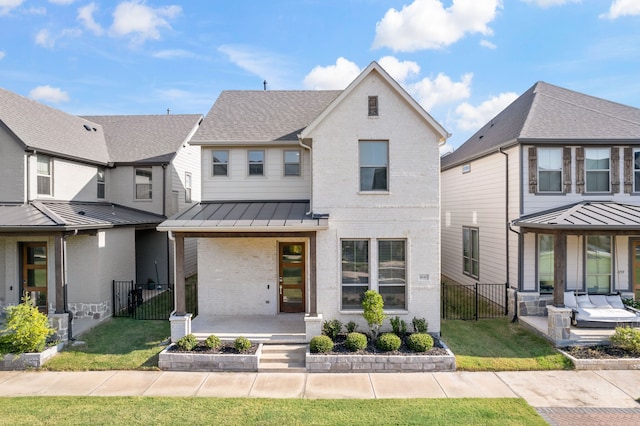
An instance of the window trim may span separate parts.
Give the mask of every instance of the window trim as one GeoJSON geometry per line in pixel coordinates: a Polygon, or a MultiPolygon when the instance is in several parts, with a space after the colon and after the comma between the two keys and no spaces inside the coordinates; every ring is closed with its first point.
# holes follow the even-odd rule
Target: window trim
{"type": "Polygon", "coordinates": [[[185,203],[192,203],[192,174],[189,172],[185,172],[185,203]]]}
{"type": "MultiPolygon", "coordinates": [[[[371,252],[372,248],[371,239],[365,238],[344,238],[340,240],[340,311],[356,312],[361,311],[361,307],[356,308],[344,307],[343,302],[343,293],[344,287],[363,287],[366,285],[367,290],[372,289],[372,275],[371,252]],[[344,269],[343,267],[345,263],[344,258],[344,242],[362,242],[367,244],[366,250],[367,250],[367,283],[345,283],[344,280],[344,269]]],[[[358,262],[354,261],[355,264],[365,262],[358,262]]]]}
{"type": "Polygon", "coordinates": [[[612,151],[610,147],[584,147],[584,194],[603,194],[612,192],[612,151]],[[608,169],[589,169],[588,166],[588,159],[587,159],[589,151],[594,151],[596,150],[604,150],[608,151],[608,161],[609,165],[608,169]],[[590,172],[593,173],[600,173],[606,170],[608,174],[608,189],[603,191],[590,191],[587,178],[590,172]]]}
{"type": "Polygon", "coordinates": [[[266,166],[266,153],[264,149],[247,149],[247,176],[252,177],[262,177],[266,176],[265,172],[266,166]],[[251,172],[251,163],[250,156],[252,152],[258,152],[262,153],[262,159],[260,163],[259,163],[262,167],[261,173],[259,174],[251,172]]]}
{"type": "Polygon", "coordinates": [[[153,167],[134,167],[134,199],[137,201],[153,201],[153,167]],[[149,197],[141,198],[143,197],[138,197],[138,185],[146,185],[138,182],[137,183],[138,171],[148,171],[149,175],[149,197]]]}
{"type": "Polygon", "coordinates": [[[212,164],[211,175],[213,177],[229,177],[229,171],[230,155],[229,150],[211,150],[212,154],[211,155],[211,166],[212,164]],[[216,152],[222,152],[226,153],[226,162],[216,162],[216,152]],[[216,165],[221,166],[225,166],[225,174],[216,174],[216,165]]]}
{"type": "Polygon", "coordinates": [[[97,187],[97,193],[96,195],[97,199],[105,199],[106,197],[106,168],[104,167],[99,167],[98,166],[96,175],[97,187]],[[102,189],[102,196],[100,196],[101,192],[102,189]],[[102,178],[100,178],[101,173],[102,174],[102,178]]]}
{"type": "Polygon", "coordinates": [[[297,149],[283,149],[283,177],[298,177],[302,176],[302,154],[301,150],[297,149]],[[289,152],[294,152],[298,153],[298,160],[296,163],[288,162],[286,161],[287,153],[289,152]],[[287,165],[297,165],[298,169],[296,174],[287,174],[287,165]]]}
{"type": "Polygon", "coordinates": [[[359,193],[362,194],[380,193],[385,194],[390,192],[390,176],[389,145],[389,140],[367,140],[358,140],[358,174],[359,193]],[[385,144],[386,149],[385,156],[386,164],[363,164],[362,157],[362,148],[364,144],[385,144]],[[384,168],[385,172],[385,189],[363,189],[363,182],[362,173],[364,168],[369,169],[375,169],[384,168]]]}
{"type": "Polygon", "coordinates": [[[479,235],[479,228],[474,227],[462,226],[462,268],[463,274],[476,279],[479,279],[480,271],[480,261],[479,254],[480,250],[479,235]],[[469,246],[468,248],[469,256],[465,256],[465,231],[469,232],[469,246]],[[473,237],[472,237],[475,232],[477,243],[477,253],[473,253],[473,237]],[[474,261],[477,265],[477,274],[473,275],[473,265],[474,261]],[[469,260],[469,270],[466,270],[466,264],[465,260],[468,258],[469,260]]]}
{"type": "Polygon", "coordinates": [[[45,155],[37,154],[36,159],[36,192],[38,196],[46,196],[53,197],[53,159],[50,155],[45,155]],[[40,192],[40,188],[39,181],[41,177],[48,179],[48,192],[40,192]],[[46,159],[48,163],[48,174],[41,173],[39,167],[40,161],[46,159]]]}
{"type": "Polygon", "coordinates": [[[562,147],[536,147],[537,167],[536,173],[537,181],[537,193],[546,194],[560,194],[564,193],[564,169],[563,165],[564,157],[564,152],[562,147]],[[557,152],[559,154],[559,158],[560,162],[559,169],[553,169],[541,170],[541,151],[557,152]],[[545,190],[541,189],[541,172],[552,173],[560,173],[559,185],[560,189],[558,190],[545,190]]]}

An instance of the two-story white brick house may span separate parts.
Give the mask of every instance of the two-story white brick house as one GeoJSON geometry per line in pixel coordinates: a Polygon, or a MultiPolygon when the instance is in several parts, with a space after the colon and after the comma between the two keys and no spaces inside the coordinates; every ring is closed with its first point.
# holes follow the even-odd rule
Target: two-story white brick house
{"type": "MultiPolygon", "coordinates": [[[[172,191],[185,191],[183,176],[191,172],[194,182],[199,182],[199,148],[189,146],[188,141],[202,119],[201,115],[100,117],[84,118],[70,115],[0,88],[0,243],[0,308],[19,303],[24,292],[30,293],[40,309],[55,318],[61,337],[65,338],[69,313],[75,318],[86,318],[98,321],[112,315],[112,280],[137,281],[148,277],[166,283],[172,278],[166,234],[157,232],[154,227],[179,208],[172,191]],[[146,172],[141,177],[138,170],[146,172]]],[[[191,204],[200,199],[197,194],[191,204]]],[[[195,184],[191,190],[200,191],[195,184]]]]}
{"type": "MultiPolygon", "coordinates": [[[[199,317],[250,315],[261,317],[298,314],[300,322],[305,322],[307,338],[319,333],[322,320],[358,321],[365,330],[360,297],[370,288],[382,293],[388,315],[397,315],[410,322],[413,317],[427,318],[430,332],[439,333],[440,269],[439,232],[439,147],[449,134],[374,61],[344,91],[223,91],[191,141],[202,146],[202,203],[165,221],[158,229],[169,231],[176,244],[176,271],[181,271],[183,241],[198,238],[198,279],[199,317]]],[[[178,276],[176,280],[177,306],[172,322],[172,340],[180,337],[191,330],[178,276]]]]}
{"type": "Polygon", "coordinates": [[[516,300],[509,307],[520,315],[545,315],[547,305],[562,306],[565,289],[595,294],[621,293],[625,296],[640,296],[640,146],[640,110],[558,87],[539,81],[482,128],[453,153],[442,158],[442,274],[460,283],[509,283],[516,300]]]}

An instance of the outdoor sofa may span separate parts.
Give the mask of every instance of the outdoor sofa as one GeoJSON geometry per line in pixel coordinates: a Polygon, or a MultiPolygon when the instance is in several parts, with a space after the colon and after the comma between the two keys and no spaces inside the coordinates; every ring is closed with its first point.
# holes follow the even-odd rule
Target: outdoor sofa
{"type": "Polygon", "coordinates": [[[601,327],[610,328],[618,326],[625,326],[640,327],[640,311],[631,307],[624,305],[620,294],[600,295],[579,293],[568,291],[564,295],[564,302],[565,306],[572,309],[572,324],[576,326],[587,327],[601,327]]]}

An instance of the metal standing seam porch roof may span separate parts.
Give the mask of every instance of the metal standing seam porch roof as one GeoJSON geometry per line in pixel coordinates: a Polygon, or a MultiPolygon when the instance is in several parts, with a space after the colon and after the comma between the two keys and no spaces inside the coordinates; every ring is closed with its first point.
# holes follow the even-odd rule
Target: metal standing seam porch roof
{"type": "Polygon", "coordinates": [[[545,230],[595,230],[612,231],[616,230],[633,231],[640,231],[640,206],[610,202],[583,202],[520,217],[511,223],[519,227],[545,230]]]}
{"type": "Polygon", "coordinates": [[[328,215],[313,215],[309,212],[311,203],[307,200],[275,200],[273,201],[215,201],[198,203],[190,208],[171,217],[158,226],[157,230],[164,231],[187,232],[230,232],[305,231],[319,229],[326,229],[328,225],[328,215]]]}

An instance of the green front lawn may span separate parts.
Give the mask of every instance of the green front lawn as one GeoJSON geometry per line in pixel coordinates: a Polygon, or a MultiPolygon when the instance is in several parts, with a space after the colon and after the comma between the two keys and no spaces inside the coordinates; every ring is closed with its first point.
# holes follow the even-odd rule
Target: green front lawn
{"type": "Polygon", "coordinates": [[[442,339],[450,348],[456,356],[456,365],[458,370],[474,371],[550,370],[567,369],[573,368],[571,362],[557,351],[550,342],[524,328],[517,323],[510,322],[510,318],[486,319],[477,321],[443,320],[441,327],[442,339]]]}
{"type": "Polygon", "coordinates": [[[341,400],[197,398],[119,397],[21,397],[0,399],[1,424],[14,425],[19,424],[42,425],[73,424],[109,425],[116,424],[175,424],[274,425],[478,425],[546,425],[545,421],[523,399],[400,399],[378,400],[341,400]]]}

